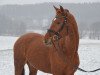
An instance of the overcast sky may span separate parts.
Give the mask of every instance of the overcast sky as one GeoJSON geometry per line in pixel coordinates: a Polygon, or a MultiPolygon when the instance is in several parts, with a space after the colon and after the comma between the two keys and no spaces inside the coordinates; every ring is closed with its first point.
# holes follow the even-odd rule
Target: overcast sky
{"type": "Polygon", "coordinates": [[[70,3],[77,3],[90,2],[100,2],[100,0],[0,0],[0,5],[7,4],[33,4],[37,3],[50,2],[57,2],[70,3]]]}

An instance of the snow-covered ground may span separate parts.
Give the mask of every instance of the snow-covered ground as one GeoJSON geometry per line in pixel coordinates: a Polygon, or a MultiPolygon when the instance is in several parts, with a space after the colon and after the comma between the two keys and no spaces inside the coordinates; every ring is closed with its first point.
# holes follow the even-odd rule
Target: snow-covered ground
{"type": "Polygon", "coordinates": [[[18,37],[5,36],[0,36],[0,50],[13,49],[13,46],[15,42],[18,38],[18,37]]]}
{"type": "MultiPolygon", "coordinates": [[[[93,70],[99,68],[100,68],[100,40],[92,40],[86,39],[82,39],[80,40],[79,49],[80,63],[80,67],[84,69],[90,71],[88,70],[93,70]]],[[[2,36],[0,36],[0,75],[14,75],[14,71],[13,58],[13,51],[12,49],[15,42],[18,38],[19,37],[14,37],[6,36],[8,37],[2,36]]],[[[77,75],[100,75],[100,71],[99,71],[92,73],[86,73],[78,71],[74,74],[77,75]]],[[[38,75],[46,75],[48,74],[38,71],[38,75]]],[[[27,69],[26,74],[27,75],[28,75],[28,69],[27,69]]],[[[26,69],[27,67],[27,66],[26,64],[26,69]]]]}

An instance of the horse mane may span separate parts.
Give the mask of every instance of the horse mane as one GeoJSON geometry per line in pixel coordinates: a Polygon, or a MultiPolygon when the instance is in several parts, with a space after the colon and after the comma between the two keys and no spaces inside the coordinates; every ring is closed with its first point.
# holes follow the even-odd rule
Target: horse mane
{"type": "Polygon", "coordinates": [[[75,18],[66,8],[65,11],[66,13],[67,11],[67,17],[69,18],[67,18],[69,26],[69,34],[71,34],[71,36],[69,37],[73,37],[73,42],[77,52],[78,48],[79,42],[79,37],[78,28],[75,18]],[[72,35],[73,35],[74,36],[72,36],[72,35]]]}

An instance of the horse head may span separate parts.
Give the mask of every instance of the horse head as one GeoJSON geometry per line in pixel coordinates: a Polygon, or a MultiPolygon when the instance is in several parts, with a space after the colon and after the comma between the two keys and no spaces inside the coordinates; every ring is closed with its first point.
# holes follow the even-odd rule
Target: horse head
{"type": "Polygon", "coordinates": [[[54,6],[56,12],[56,16],[55,17],[52,21],[51,27],[50,27],[45,35],[45,38],[44,36],[45,40],[44,41],[46,45],[51,45],[52,43],[52,41],[56,41],[64,37],[68,34],[68,25],[69,25],[67,20],[68,18],[69,12],[66,8],[65,10],[61,5],[60,8],[58,8],[54,6]]]}

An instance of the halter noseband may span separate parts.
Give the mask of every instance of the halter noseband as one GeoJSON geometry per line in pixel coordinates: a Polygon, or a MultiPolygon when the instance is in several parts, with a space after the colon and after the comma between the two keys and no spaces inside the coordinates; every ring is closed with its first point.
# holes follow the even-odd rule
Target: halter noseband
{"type": "MultiPolygon", "coordinates": [[[[53,36],[57,36],[57,40],[61,39],[62,37],[60,34],[61,31],[63,30],[64,26],[67,22],[67,17],[65,16],[61,16],[64,18],[64,22],[62,23],[61,27],[57,32],[51,29],[48,29],[49,34],[50,33],[54,33],[55,35],[53,36]]],[[[67,33],[68,31],[68,24],[67,26],[67,33]]],[[[56,18],[59,18],[57,15],[56,18]]]]}

